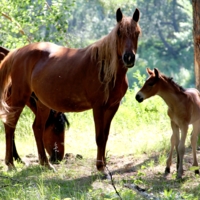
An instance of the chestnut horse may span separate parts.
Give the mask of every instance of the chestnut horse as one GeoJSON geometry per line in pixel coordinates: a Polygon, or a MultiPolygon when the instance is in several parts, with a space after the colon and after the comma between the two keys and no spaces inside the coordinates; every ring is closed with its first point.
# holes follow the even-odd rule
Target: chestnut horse
{"type": "MultiPolygon", "coordinates": [[[[46,123],[43,138],[44,146],[46,150],[50,157],[50,161],[53,162],[61,161],[63,159],[64,155],[64,145],[65,127],[65,122],[69,128],[69,123],[66,117],[63,113],[56,112],[52,110],[51,110],[50,114],[46,123]]],[[[36,115],[37,106],[35,100],[33,93],[29,100],[26,104],[33,112],[36,115]]],[[[15,160],[22,162],[22,161],[17,151],[14,138],[13,136],[13,156],[15,160]]],[[[0,46],[0,63],[4,58],[7,54],[8,54],[10,50],[0,46]]]]}
{"type": "MultiPolygon", "coordinates": [[[[193,129],[191,137],[191,143],[193,155],[193,166],[196,166],[198,168],[197,156],[196,155],[196,150],[198,135],[200,131],[200,94],[198,90],[194,88],[185,89],[180,86],[173,81],[172,78],[167,77],[161,73],[158,69],[151,70],[147,68],[147,70],[149,77],[144,84],[140,90],[136,95],[136,101],[140,102],[155,95],[158,95],[164,100],[168,107],[168,115],[171,121],[171,127],[173,132],[171,138],[171,147],[169,156],[166,163],[165,176],[170,172],[170,166],[172,162],[172,154],[175,146],[177,154],[177,178],[182,178],[183,172],[183,159],[185,151],[185,142],[188,130],[189,124],[193,124],[193,129]],[[179,128],[181,132],[181,138],[179,132],[179,128]]],[[[199,174],[199,170],[197,168],[194,173],[199,174]]]]}
{"type": "Polygon", "coordinates": [[[79,112],[92,109],[94,119],[96,136],[97,152],[97,158],[96,165],[98,170],[106,174],[105,169],[106,162],[105,157],[105,151],[111,122],[128,87],[128,82],[126,74],[128,69],[134,66],[135,62],[135,56],[137,49],[138,38],[141,30],[138,23],[139,19],[139,11],[137,8],[132,17],[124,17],[120,9],[118,9],[116,13],[117,24],[110,33],[101,39],[87,47],[82,49],[78,49],[68,48],[45,42],[34,43],[15,50],[9,53],[0,66],[0,116],[6,124],[5,128],[6,132],[6,155],[5,162],[10,167],[14,166],[12,158],[12,139],[15,125],[23,108],[33,92],[37,97],[37,112],[35,122],[38,124],[34,128],[37,144],[40,164],[45,165],[50,168],[53,168],[46,157],[42,137],[42,133],[51,108],[60,112],[79,112]],[[10,104],[6,104],[7,90],[12,83],[12,92],[10,98],[10,104]]]}

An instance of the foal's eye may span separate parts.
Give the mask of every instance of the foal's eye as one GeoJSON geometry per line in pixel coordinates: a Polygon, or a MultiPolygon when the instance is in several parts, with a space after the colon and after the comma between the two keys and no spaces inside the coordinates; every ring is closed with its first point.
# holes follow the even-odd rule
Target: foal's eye
{"type": "Polygon", "coordinates": [[[154,82],[150,82],[149,84],[148,82],[148,86],[152,87],[155,83],[154,82]]]}

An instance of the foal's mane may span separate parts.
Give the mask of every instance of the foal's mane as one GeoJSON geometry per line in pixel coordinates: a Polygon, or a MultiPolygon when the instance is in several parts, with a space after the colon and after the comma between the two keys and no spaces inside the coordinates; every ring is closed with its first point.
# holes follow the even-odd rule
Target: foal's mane
{"type": "Polygon", "coordinates": [[[136,34],[136,31],[140,33],[140,27],[137,28],[137,23],[133,21],[130,17],[123,17],[121,21],[118,23],[116,25],[110,33],[94,43],[90,45],[87,49],[86,53],[90,54],[92,60],[97,62],[100,69],[99,70],[99,80],[103,83],[105,84],[105,89],[106,95],[108,98],[109,92],[109,84],[112,80],[113,86],[115,83],[117,70],[119,65],[119,60],[117,52],[117,45],[119,45],[118,39],[118,35],[119,31],[123,36],[129,35],[130,36],[136,34]],[[132,31],[135,30],[135,32],[132,31]]]}
{"type": "Polygon", "coordinates": [[[184,88],[175,82],[174,83],[173,77],[168,77],[162,74],[162,76],[166,81],[167,79],[167,83],[168,82],[179,91],[182,92],[186,91],[185,90],[185,88],[184,88]]]}

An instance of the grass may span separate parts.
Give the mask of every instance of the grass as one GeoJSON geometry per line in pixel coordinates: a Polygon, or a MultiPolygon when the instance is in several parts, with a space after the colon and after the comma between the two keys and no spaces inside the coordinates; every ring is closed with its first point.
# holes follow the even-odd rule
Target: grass
{"type": "MultiPolygon", "coordinates": [[[[175,168],[176,158],[173,159],[172,172],[169,177],[163,178],[167,154],[169,150],[171,131],[169,120],[166,114],[166,106],[160,98],[155,97],[141,104],[137,103],[134,99],[135,91],[129,90],[112,123],[107,148],[108,169],[112,172],[114,183],[120,195],[123,200],[136,199],[143,199],[143,197],[135,191],[126,187],[125,184],[135,184],[145,189],[147,193],[152,193],[162,199],[179,199],[182,197],[189,200],[198,200],[200,195],[199,176],[195,176],[190,169],[191,165],[191,150],[189,146],[189,136],[187,140],[187,149],[184,164],[185,171],[184,178],[182,182],[177,181],[175,177],[175,168]]],[[[18,124],[16,132],[16,145],[19,153],[22,158],[30,163],[29,167],[16,163],[17,171],[8,172],[4,163],[5,149],[5,137],[2,125],[0,127],[0,143],[1,147],[0,158],[0,199],[5,200],[26,200],[39,199],[58,200],[62,199],[69,200],[104,200],[115,200],[119,199],[111,182],[107,180],[103,180],[95,168],[96,149],[94,129],[94,125],[91,111],[79,113],[71,113],[67,115],[71,124],[70,130],[66,131],[65,148],[66,153],[81,154],[83,159],[76,159],[75,156],[67,160],[64,159],[59,165],[55,165],[57,172],[53,172],[45,169],[38,165],[37,160],[37,150],[31,126],[32,126],[33,116],[29,110],[25,109],[18,124]]]]}

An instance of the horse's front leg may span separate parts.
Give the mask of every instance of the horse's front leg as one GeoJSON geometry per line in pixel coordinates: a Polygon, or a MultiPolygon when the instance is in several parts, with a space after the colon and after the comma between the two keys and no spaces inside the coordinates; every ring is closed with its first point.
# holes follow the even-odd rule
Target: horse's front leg
{"type": "Polygon", "coordinates": [[[179,136],[179,128],[172,120],[171,122],[172,133],[171,140],[171,144],[170,151],[167,161],[166,160],[165,176],[169,174],[170,172],[170,167],[172,163],[172,159],[174,147],[176,147],[177,157],[177,164],[179,159],[178,156],[179,156],[178,153],[179,136]]]}
{"type": "Polygon", "coordinates": [[[99,108],[93,109],[93,113],[95,124],[96,135],[97,151],[97,157],[96,166],[98,170],[105,174],[108,174],[105,172],[106,160],[105,155],[106,145],[109,133],[111,122],[117,110],[118,110],[119,104],[117,104],[117,105],[107,109],[103,108],[99,108]]]}
{"type": "Polygon", "coordinates": [[[8,171],[15,169],[15,167],[13,161],[13,141],[15,128],[18,120],[23,108],[19,108],[15,113],[14,117],[12,117],[12,128],[10,125],[4,124],[5,129],[6,143],[6,150],[5,163],[8,167],[8,171]]]}
{"type": "Polygon", "coordinates": [[[35,119],[33,125],[33,129],[36,142],[38,151],[38,155],[39,163],[44,166],[49,167],[47,168],[52,169],[55,171],[54,167],[50,164],[46,155],[44,147],[43,138],[43,134],[45,129],[45,125],[50,112],[50,109],[43,105],[41,102],[37,101],[37,111],[35,119]]]}

